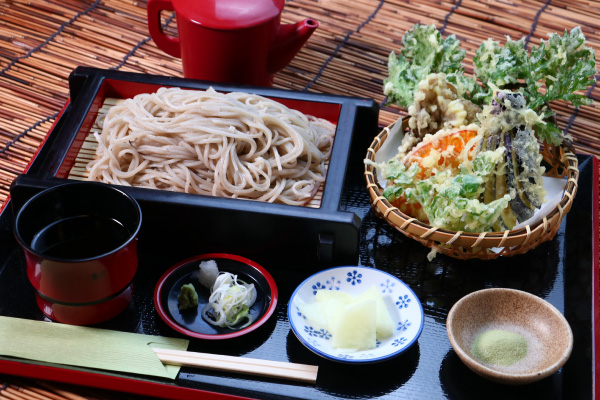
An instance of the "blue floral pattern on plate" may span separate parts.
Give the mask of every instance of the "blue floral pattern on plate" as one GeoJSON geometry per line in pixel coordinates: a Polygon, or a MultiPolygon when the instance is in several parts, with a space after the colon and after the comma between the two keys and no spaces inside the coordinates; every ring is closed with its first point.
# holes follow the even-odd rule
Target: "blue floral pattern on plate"
{"type": "Polygon", "coordinates": [[[358,266],[347,266],[328,269],[315,274],[304,281],[293,293],[288,304],[288,317],[292,330],[296,336],[308,349],[321,356],[330,360],[348,363],[368,363],[382,361],[396,356],[405,351],[416,342],[423,328],[424,320],[423,309],[419,300],[411,289],[403,282],[389,273],[373,268],[358,266]],[[391,337],[381,340],[377,340],[376,348],[362,351],[348,352],[334,348],[331,344],[331,333],[321,327],[313,325],[301,312],[298,306],[301,302],[309,303],[314,302],[317,290],[341,290],[356,296],[374,286],[380,291],[389,310],[395,329],[391,337]]]}

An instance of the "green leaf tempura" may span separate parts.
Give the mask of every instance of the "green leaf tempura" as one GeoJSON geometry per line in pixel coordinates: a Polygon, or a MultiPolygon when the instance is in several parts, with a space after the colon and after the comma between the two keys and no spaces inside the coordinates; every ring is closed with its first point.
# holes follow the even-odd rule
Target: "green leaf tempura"
{"type": "Polygon", "coordinates": [[[502,88],[519,84],[519,80],[523,80],[527,74],[528,66],[528,56],[524,46],[524,40],[514,41],[509,38],[503,47],[499,42],[489,39],[481,44],[476,52],[473,62],[476,67],[475,72],[476,76],[485,84],[486,88],[484,94],[475,100],[479,105],[491,103],[493,94],[493,87],[502,88]]]}
{"type": "Polygon", "coordinates": [[[434,25],[416,25],[402,37],[402,51],[397,55],[393,52],[389,55],[388,66],[389,76],[384,82],[384,92],[388,97],[388,104],[393,103],[403,107],[407,107],[412,104],[415,90],[419,82],[430,73],[444,73],[452,76],[448,81],[458,82],[457,88],[464,91],[473,90],[477,85],[473,79],[463,75],[463,69],[461,63],[465,56],[465,50],[459,48],[460,42],[453,34],[443,38],[434,25]]]}
{"type": "Polygon", "coordinates": [[[421,169],[417,163],[413,163],[408,169],[400,162],[395,160],[379,166],[388,180],[388,184],[383,194],[391,203],[404,194],[409,204],[421,203],[431,225],[450,230],[470,232],[480,232],[489,231],[499,217],[501,212],[508,206],[511,197],[507,195],[488,204],[481,202],[479,198],[484,189],[486,181],[504,152],[502,147],[494,151],[487,151],[479,153],[475,158],[470,168],[462,168],[457,175],[453,175],[452,170],[446,170],[421,181],[417,176],[421,169]]]}
{"type": "MultiPolygon", "coordinates": [[[[557,145],[563,141],[563,133],[552,120],[555,113],[549,108],[548,103],[555,100],[570,101],[575,107],[590,104],[594,101],[575,91],[584,90],[595,82],[596,67],[594,50],[585,46],[585,38],[580,28],[576,27],[569,32],[565,30],[563,35],[551,34],[547,41],[542,40],[538,47],[533,46],[528,56],[524,46],[524,40],[515,41],[509,38],[503,46],[492,40],[485,41],[477,51],[473,61],[476,67],[475,74],[486,86],[493,85],[500,89],[507,88],[516,88],[525,95],[529,108],[543,115],[544,121],[536,125],[536,132],[539,138],[549,143],[557,145]],[[545,87],[545,91],[540,90],[541,85],[545,87]]],[[[472,99],[476,102],[489,103],[493,94],[489,88],[485,96],[472,99]]]]}
{"type": "Polygon", "coordinates": [[[585,37],[579,27],[564,31],[562,35],[552,34],[537,47],[533,46],[529,53],[526,48],[524,38],[516,41],[508,37],[505,44],[489,39],[481,44],[474,57],[475,77],[464,75],[463,61],[465,53],[454,34],[444,38],[434,25],[421,25],[417,24],[403,36],[400,54],[391,53],[388,62],[388,77],[384,82],[384,94],[388,96],[388,104],[395,104],[406,109],[413,104],[414,94],[420,81],[433,72],[447,74],[447,80],[455,86],[459,97],[470,100],[479,106],[491,103],[495,89],[511,89],[520,91],[525,95],[529,108],[543,116],[543,121],[536,125],[536,133],[541,140],[557,145],[563,141],[563,134],[553,120],[554,113],[547,104],[556,100],[571,102],[574,107],[591,104],[593,100],[578,92],[595,83],[596,68],[594,50],[585,46],[585,37]]]}

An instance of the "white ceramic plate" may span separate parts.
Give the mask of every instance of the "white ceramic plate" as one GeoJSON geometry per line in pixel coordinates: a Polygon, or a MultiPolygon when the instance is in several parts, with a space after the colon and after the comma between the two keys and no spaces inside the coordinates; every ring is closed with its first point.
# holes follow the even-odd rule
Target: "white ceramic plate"
{"type": "Polygon", "coordinates": [[[374,268],[358,266],[344,266],[321,271],[313,275],[300,284],[293,293],[288,304],[288,317],[292,330],[298,339],[309,349],[318,355],[331,360],[346,363],[369,363],[383,361],[401,354],[416,342],[422,331],[424,320],[423,309],[419,300],[411,289],[399,279],[388,273],[374,268]],[[381,292],[394,324],[394,332],[391,337],[377,342],[376,348],[362,351],[345,352],[335,348],[331,344],[331,334],[326,330],[310,322],[300,311],[298,304],[305,303],[311,303],[315,301],[316,291],[321,289],[340,290],[357,296],[367,290],[374,285],[381,292]]]}

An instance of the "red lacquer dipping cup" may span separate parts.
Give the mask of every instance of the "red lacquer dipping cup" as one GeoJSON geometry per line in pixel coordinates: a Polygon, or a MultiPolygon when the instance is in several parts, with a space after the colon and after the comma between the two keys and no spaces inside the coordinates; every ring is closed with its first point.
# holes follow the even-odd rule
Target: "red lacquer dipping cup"
{"type": "Polygon", "coordinates": [[[140,207],[134,199],[120,190],[106,184],[94,182],[75,182],[61,185],[42,191],[28,200],[18,212],[15,221],[15,236],[24,251],[28,278],[35,290],[37,303],[44,314],[58,322],[77,325],[89,325],[107,321],[122,312],[130,304],[132,297],[131,286],[138,266],[137,247],[137,237],[142,221],[140,207]]]}

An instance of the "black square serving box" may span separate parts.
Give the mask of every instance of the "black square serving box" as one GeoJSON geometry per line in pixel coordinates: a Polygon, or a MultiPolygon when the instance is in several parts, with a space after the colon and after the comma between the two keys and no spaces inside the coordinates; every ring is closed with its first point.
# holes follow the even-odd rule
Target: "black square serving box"
{"type": "Polygon", "coordinates": [[[210,87],[222,92],[242,91],[271,98],[301,112],[330,120],[337,125],[334,143],[321,202],[318,208],[286,205],[121,186],[119,187],[137,199],[143,211],[143,223],[140,235],[140,249],[163,247],[180,259],[206,252],[229,252],[261,260],[276,258],[289,267],[316,268],[357,263],[360,219],[357,215],[342,208],[344,190],[349,185],[362,185],[362,162],[365,150],[377,132],[378,106],[372,99],[368,99],[247,86],[237,86],[179,78],[78,67],[69,77],[70,99],[26,173],[15,180],[11,188],[11,200],[14,216],[19,207],[35,192],[65,182],[81,147],[96,119],[98,112],[106,98],[129,98],[141,93],[151,93],[164,86],[170,87],[177,86],[188,89],[206,89],[210,87]]]}

